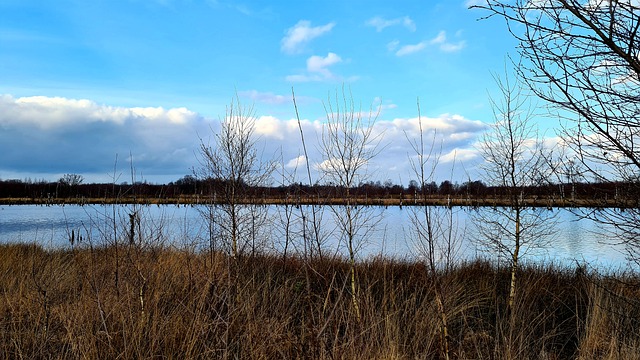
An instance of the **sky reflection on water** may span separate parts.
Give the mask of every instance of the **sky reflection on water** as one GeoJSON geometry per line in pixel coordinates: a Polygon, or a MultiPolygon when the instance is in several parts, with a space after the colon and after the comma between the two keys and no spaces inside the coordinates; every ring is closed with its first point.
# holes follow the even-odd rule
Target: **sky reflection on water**
{"type": "MultiPolygon", "coordinates": [[[[114,217],[116,221],[116,234],[121,237],[125,235],[129,212],[133,211],[131,205],[111,206],[96,205],[86,206],[50,206],[20,205],[0,207],[0,242],[36,242],[46,247],[68,247],[71,231],[82,234],[85,242],[90,240],[95,245],[108,238],[114,238],[114,217]]],[[[551,263],[569,266],[586,263],[601,269],[625,269],[628,265],[622,247],[604,243],[602,225],[580,218],[566,209],[556,209],[558,222],[556,236],[549,247],[527,253],[523,258],[524,262],[551,263]]],[[[208,238],[207,225],[197,207],[168,205],[162,206],[139,206],[142,216],[141,226],[143,232],[166,245],[202,247],[208,238]]],[[[378,207],[373,212],[379,220],[374,231],[369,234],[366,242],[360,243],[359,258],[382,255],[400,258],[420,258],[420,252],[415,243],[410,218],[411,207],[390,207],[386,208],[378,207]]],[[[462,239],[459,245],[458,258],[469,259],[479,256],[493,258],[497,255],[480,248],[473,240],[475,231],[467,209],[454,208],[454,221],[457,225],[456,230],[462,239]]],[[[326,245],[327,249],[339,247],[339,241],[335,232],[331,212],[326,208],[323,216],[324,228],[330,235],[326,245]]],[[[271,206],[269,210],[275,225],[269,227],[269,239],[283,239],[276,211],[277,207],[271,206]]],[[[281,251],[282,243],[271,243],[270,248],[275,251],[281,251]]],[[[294,217],[299,215],[299,210],[294,209],[294,217]]]]}

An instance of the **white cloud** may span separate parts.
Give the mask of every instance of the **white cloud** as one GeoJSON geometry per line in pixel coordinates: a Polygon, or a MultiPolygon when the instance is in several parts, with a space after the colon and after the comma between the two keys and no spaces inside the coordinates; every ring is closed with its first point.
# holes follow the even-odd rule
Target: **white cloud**
{"type": "Polygon", "coordinates": [[[354,168],[358,168],[363,169],[371,160],[356,157],[352,159],[335,158],[327,159],[315,164],[315,168],[320,171],[327,173],[335,174],[341,172],[345,167],[354,168]]]}
{"type": "Polygon", "coordinates": [[[325,77],[329,78],[333,76],[327,68],[342,61],[340,57],[334,53],[330,52],[326,57],[316,56],[311,56],[307,61],[307,69],[309,72],[322,74],[325,77]]]}
{"type": "Polygon", "coordinates": [[[488,127],[481,121],[467,119],[460,115],[453,114],[443,114],[437,117],[423,117],[420,119],[418,117],[408,118],[398,118],[388,122],[380,122],[379,126],[385,126],[388,130],[393,128],[407,134],[412,137],[419,136],[420,120],[422,121],[422,127],[424,131],[434,131],[441,136],[446,136],[453,140],[459,134],[476,134],[484,131],[488,127]]]}
{"type": "Polygon", "coordinates": [[[278,119],[272,116],[261,116],[256,120],[255,127],[255,131],[257,135],[265,136],[271,138],[275,139],[280,140],[284,139],[284,134],[282,130],[282,122],[278,119]]]}
{"type": "Polygon", "coordinates": [[[404,26],[411,31],[416,31],[416,26],[414,22],[408,17],[404,17],[402,21],[403,25],[404,26]]]}
{"type": "Polygon", "coordinates": [[[454,44],[450,43],[440,44],[440,49],[444,52],[457,52],[463,49],[466,45],[464,41],[460,41],[460,42],[454,44]]]}
{"type": "Polygon", "coordinates": [[[336,24],[333,22],[320,26],[312,27],[310,22],[305,20],[300,20],[296,25],[288,29],[285,36],[281,42],[281,50],[288,54],[292,54],[299,53],[304,45],[313,39],[331,31],[336,24]]]}
{"type": "Polygon", "coordinates": [[[481,155],[478,150],[470,148],[465,148],[461,149],[455,149],[443,155],[440,159],[441,163],[445,164],[450,163],[462,163],[479,159],[481,155]]]}
{"type": "Polygon", "coordinates": [[[185,124],[199,115],[183,107],[179,108],[174,108],[166,110],[161,107],[152,108],[151,106],[146,108],[132,108],[128,110],[120,108],[115,111],[126,114],[126,117],[134,116],[156,122],[161,122],[166,121],[173,124],[185,124]]]}
{"type": "Polygon", "coordinates": [[[397,105],[393,103],[386,101],[383,102],[382,98],[378,97],[375,97],[372,103],[372,104],[376,105],[377,103],[377,112],[381,114],[384,110],[397,108],[397,105]]]}
{"type": "Polygon", "coordinates": [[[285,80],[292,83],[305,82],[321,81],[324,79],[321,77],[316,75],[296,74],[294,75],[286,75],[285,80]]]}
{"type": "MultiPolygon", "coordinates": [[[[607,8],[611,6],[612,1],[610,0],[589,0],[585,6],[588,9],[607,8]]],[[[640,1],[636,0],[626,0],[622,2],[625,5],[637,8],[638,7],[640,6],[640,1]]]]}
{"type": "Polygon", "coordinates": [[[430,39],[430,44],[441,44],[445,42],[446,40],[446,32],[444,31],[440,31],[436,37],[431,40],[430,39]]]}
{"type": "Polygon", "coordinates": [[[253,101],[264,103],[277,105],[289,103],[292,101],[291,96],[277,95],[270,92],[260,92],[256,90],[250,90],[248,91],[242,91],[238,92],[239,96],[251,99],[253,101]]]}
{"type": "Polygon", "coordinates": [[[290,169],[296,169],[301,168],[306,165],[306,159],[304,155],[299,156],[291,159],[285,164],[285,168],[290,169]]]}
{"type": "Polygon", "coordinates": [[[387,49],[390,51],[395,51],[399,45],[400,44],[399,40],[393,40],[387,44],[387,49]]]}
{"type": "Polygon", "coordinates": [[[401,47],[398,51],[395,52],[396,56],[404,56],[416,53],[421,51],[425,49],[426,45],[425,41],[420,43],[409,45],[405,45],[401,47]]]}
{"type": "Polygon", "coordinates": [[[398,25],[402,25],[410,31],[414,32],[416,30],[416,26],[414,22],[410,17],[406,16],[398,18],[391,19],[387,19],[377,16],[372,18],[366,22],[367,25],[375,27],[377,32],[380,32],[386,28],[391,26],[398,25]]]}
{"type": "MultiPolygon", "coordinates": [[[[429,43],[433,45],[438,45],[440,50],[444,52],[456,52],[461,50],[465,47],[465,42],[461,40],[455,43],[447,42],[447,35],[445,31],[440,31],[438,35],[435,38],[431,39],[429,43]]],[[[462,35],[459,30],[456,34],[458,36],[462,35]]]]}
{"type": "Polygon", "coordinates": [[[334,53],[330,52],[324,57],[315,55],[308,58],[306,62],[306,68],[307,74],[288,75],[285,80],[292,82],[324,81],[336,80],[340,78],[330,71],[329,67],[342,62],[341,57],[334,53]]]}
{"type": "MultiPolygon", "coordinates": [[[[416,44],[412,44],[401,46],[395,53],[396,56],[404,56],[420,52],[426,49],[428,45],[431,46],[437,46],[440,51],[450,53],[462,50],[465,46],[465,42],[461,40],[455,43],[448,42],[446,31],[440,31],[437,36],[427,41],[423,41],[416,44]]],[[[394,51],[399,46],[399,42],[396,40],[386,45],[389,51],[394,51]]],[[[461,36],[462,32],[458,31],[456,34],[457,37],[461,36]]]]}
{"type": "Polygon", "coordinates": [[[47,97],[43,96],[23,97],[15,99],[8,95],[2,95],[0,99],[0,106],[2,110],[0,114],[0,125],[32,125],[44,130],[70,126],[75,126],[79,123],[106,122],[122,125],[125,121],[144,120],[157,123],[162,122],[177,124],[183,124],[200,116],[185,108],[165,109],[161,107],[148,107],[144,108],[138,107],[130,108],[116,107],[101,105],[86,99],[70,99],[59,97],[47,97]]]}
{"type": "Polygon", "coordinates": [[[465,7],[470,8],[468,7],[477,6],[487,5],[488,1],[486,0],[466,0],[465,3],[465,7]]]}

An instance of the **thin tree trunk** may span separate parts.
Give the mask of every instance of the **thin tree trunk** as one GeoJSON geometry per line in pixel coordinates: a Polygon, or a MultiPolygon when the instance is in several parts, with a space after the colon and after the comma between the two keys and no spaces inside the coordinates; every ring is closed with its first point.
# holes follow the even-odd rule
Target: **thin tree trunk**
{"type": "Polygon", "coordinates": [[[515,239],[514,249],[512,257],[511,277],[510,290],[509,300],[508,304],[508,308],[512,310],[514,305],[516,286],[516,274],[518,266],[519,255],[520,247],[520,226],[521,228],[520,219],[521,217],[520,212],[521,212],[520,208],[516,208],[515,235],[515,239]]]}

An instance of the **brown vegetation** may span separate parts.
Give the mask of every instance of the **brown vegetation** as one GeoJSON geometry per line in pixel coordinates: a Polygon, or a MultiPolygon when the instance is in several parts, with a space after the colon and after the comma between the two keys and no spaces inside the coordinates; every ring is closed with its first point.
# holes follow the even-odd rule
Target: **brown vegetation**
{"type": "MultiPolygon", "coordinates": [[[[135,246],[120,246],[118,254],[113,247],[47,251],[35,245],[0,245],[0,358],[20,358],[186,358],[325,358],[382,359],[437,358],[442,355],[437,306],[431,284],[435,281],[424,264],[386,259],[373,259],[357,264],[360,320],[356,314],[350,294],[348,261],[315,259],[309,265],[312,271],[305,277],[304,260],[272,256],[240,257],[236,262],[221,254],[210,255],[180,249],[150,248],[143,250],[135,246]],[[121,280],[113,279],[118,272],[121,280]]],[[[640,278],[632,276],[603,277],[586,272],[548,267],[521,267],[521,287],[511,315],[503,312],[509,293],[509,269],[478,261],[460,265],[446,273],[438,273],[440,283],[446,285],[450,352],[453,358],[530,359],[602,358],[613,359],[640,358],[640,305],[638,301],[640,278]]]]}

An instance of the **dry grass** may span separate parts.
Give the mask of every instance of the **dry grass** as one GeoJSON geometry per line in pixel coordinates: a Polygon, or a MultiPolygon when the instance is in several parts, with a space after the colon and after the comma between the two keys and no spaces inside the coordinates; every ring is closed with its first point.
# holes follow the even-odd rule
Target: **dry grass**
{"type": "MultiPolygon", "coordinates": [[[[422,264],[378,259],[357,264],[361,321],[355,314],[348,283],[349,265],[346,261],[319,260],[307,263],[298,258],[266,256],[240,258],[236,263],[226,256],[194,253],[177,249],[120,247],[117,253],[115,247],[46,251],[36,245],[1,245],[0,250],[0,358],[11,359],[115,358],[124,359],[157,358],[204,359],[218,358],[411,359],[432,359],[441,356],[437,308],[428,271],[422,264]]],[[[479,359],[636,359],[640,349],[640,279],[635,276],[602,277],[556,268],[526,268],[522,270],[519,300],[510,314],[504,312],[508,291],[509,271],[479,261],[461,265],[441,278],[449,321],[451,354],[456,358],[479,359]]]]}

